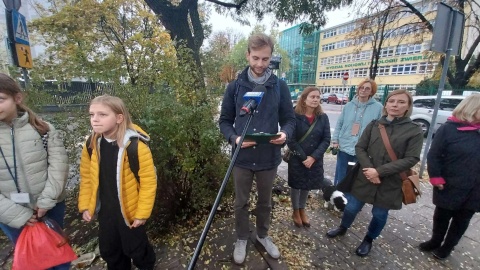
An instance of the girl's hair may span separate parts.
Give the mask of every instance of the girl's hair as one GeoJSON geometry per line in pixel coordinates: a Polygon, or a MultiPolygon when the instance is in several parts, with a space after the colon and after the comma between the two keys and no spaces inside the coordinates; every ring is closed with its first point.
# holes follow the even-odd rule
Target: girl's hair
{"type": "MultiPolygon", "coordinates": [[[[320,88],[312,87],[306,87],[300,96],[300,98],[297,103],[297,107],[296,105],[295,110],[296,113],[301,115],[305,115],[307,108],[305,102],[309,94],[314,91],[318,91],[321,95],[321,91],[318,89],[320,88]]],[[[323,114],[323,111],[321,106],[319,103],[319,106],[314,109],[314,115],[318,115],[323,114]]]]}
{"type": "MultiPolygon", "coordinates": [[[[116,137],[116,142],[119,147],[123,147],[123,140],[127,129],[135,129],[132,122],[131,117],[123,101],[119,98],[114,96],[107,95],[103,95],[94,98],[90,103],[90,105],[95,104],[101,104],[108,107],[117,115],[122,114],[123,116],[123,120],[118,126],[116,137]]],[[[92,139],[90,143],[89,148],[93,149],[96,145],[96,143],[101,134],[93,132],[92,135],[92,139]]]]}
{"type": "MultiPolygon", "coordinates": [[[[18,83],[12,78],[8,75],[4,73],[0,73],[0,92],[9,95],[15,99],[18,95],[24,96],[22,91],[18,83]]],[[[17,104],[17,110],[20,112],[27,112],[29,116],[29,123],[41,134],[45,134],[49,131],[49,127],[47,123],[39,118],[35,113],[24,104],[23,103],[23,98],[21,104],[17,104]]]]}
{"type": "Polygon", "coordinates": [[[409,91],[402,89],[398,89],[400,90],[395,90],[389,93],[385,101],[385,103],[383,109],[383,115],[385,116],[389,115],[388,114],[386,110],[386,105],[388,102],[389,98],[390,98],[395,95],[405,94],[408,98],[408,103],[409,107],[407,111],[405,112],[404,117],[410,117],[412,113],[413,105],[413,100],[412,96],[409,91]]]}
{"type": "Polygon", "coordinates": [[[369,96],[370,97],[374,96],[376,94],[378,87],[376,83],[373,79],[368,78],[360,82],[357,88],[356,93],[358,95],[360,87],[364,85],[366,83],[370,83],[371,85],[371,92],[369,96]]]}
{"type": "Polygon", "coordinates": [[[453,116],[462,121],[472,123],[479,123],[480,119],[475,118],[477,114],[480,110],[480,94],[476,93],[473,94],[467,97],[459,103],[452,113],[453,116]]]}

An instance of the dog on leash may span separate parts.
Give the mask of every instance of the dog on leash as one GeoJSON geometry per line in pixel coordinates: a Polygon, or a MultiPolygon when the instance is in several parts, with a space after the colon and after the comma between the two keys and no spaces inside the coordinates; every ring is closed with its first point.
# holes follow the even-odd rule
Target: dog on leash
{"type": "Polygon", "coordinates": [[[327,208],[329,203],[333,205],[335,210],[337,211],[341,211],[343,212],[348,201],[343,192],[336,190],[336,187],[333,185],[330,185],[322,187],[323,197],[325,201],[324,207],[327,208]]]}

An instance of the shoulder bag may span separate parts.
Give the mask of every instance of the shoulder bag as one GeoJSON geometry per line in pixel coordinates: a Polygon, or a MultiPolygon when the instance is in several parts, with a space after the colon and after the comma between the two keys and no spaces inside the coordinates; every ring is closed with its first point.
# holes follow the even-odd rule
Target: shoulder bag
{"type": "MultiPolygon", "coordinates": [[[[418,202],[417,201],[417,197],[421,196],[420,186],[418,173],[412,169],[407,172],[401,172],[400,174],[402,181],[402,191],[403,195],[402,202],[406,205],[418,202]]],[[[394,161],[397,160],[397,157],[391,146],[388,136],[385,129],[385,125],[379,124],[379,128],[383,142],[388,153],[393,162],[394,161]]]]}
{"type": "MultiPolygon", "coordinates": [[[[313,129],[317,121],[318,117],[316,117],[315,120],[308,130],[302,137],[298,142],[299,143],[303,142],[306,139],[313,129]]],[[[287,162],[288,163],[291,157],[294,153],[289,149],[287,148],[284,153],[282,157],[283,161],[287,162]]]]}

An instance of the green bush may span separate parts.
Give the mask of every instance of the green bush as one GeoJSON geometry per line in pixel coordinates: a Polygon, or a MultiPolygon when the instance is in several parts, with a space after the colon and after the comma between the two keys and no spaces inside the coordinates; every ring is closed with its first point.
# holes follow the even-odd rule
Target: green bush
{"type": "MultiPolygon", "coordinates": [[[[439,84],[439,80],[425,79],[418,83],[415,90],[416,91],[416,95],[420,96],[423,95],[436,95],[438,91],[439,84]]],[[[445,90],[452,90],[452,89],[451,85],[447,82],[445,82],[445,90]]]]}
{"type": "MultiPolygon", "coordinates": [[[[180,102],[178,96],[174,92],[158,91],[152,93],[151,89],[146,89],[125,87],[122,91],[116,91],[126,102],[135,122],[145,129],[151,136],[150,146],[155,162],[158,178],[158,189],[155,208],[152,216],[156,229],[163,229],[176,222],[189,218],[200,211],[211,208],[227,168],[228,160],[226,153],[222,151],[222,145],[225,144],[214,119],[214,111],[219,105],[212,100],[203,100],[201,104],[191,105],[180,102]]],[[[226,193],[231,193],[231,186],[226,193]]]]}

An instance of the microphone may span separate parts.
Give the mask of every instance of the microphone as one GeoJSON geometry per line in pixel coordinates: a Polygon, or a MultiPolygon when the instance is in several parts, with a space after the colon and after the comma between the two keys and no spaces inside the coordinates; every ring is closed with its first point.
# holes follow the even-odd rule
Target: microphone
{"type": "Polygon", "coordinates": [[[243,116],[247,114],[251,114],[258,106],[260,103],[266,90],[265,86],[261,85],[259,85],[254,88],[252,92],[247,92],[243,97],[246,102],[245,102],[240,111],[240,116],[243,116]]]}

